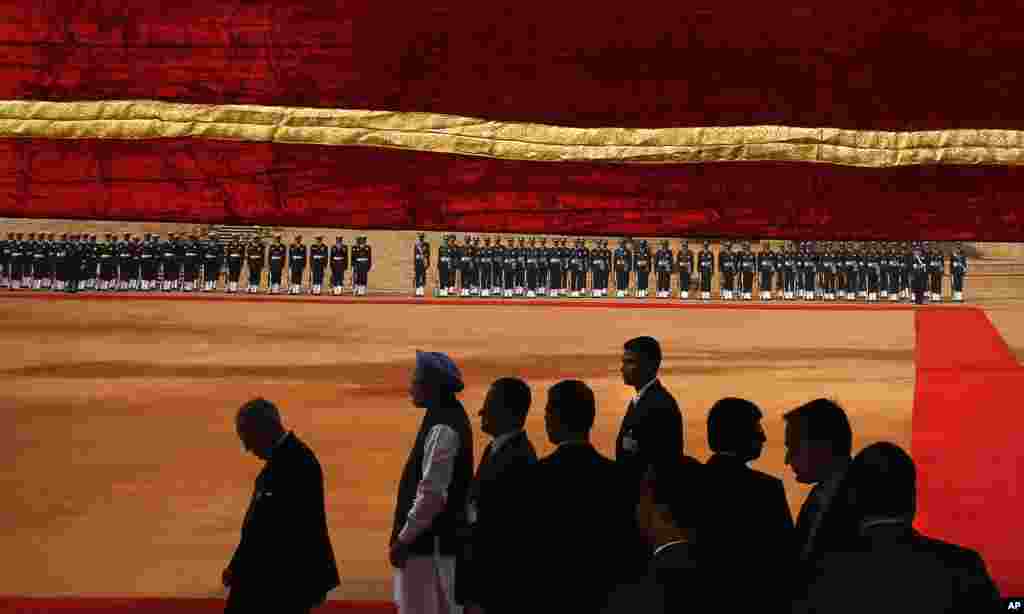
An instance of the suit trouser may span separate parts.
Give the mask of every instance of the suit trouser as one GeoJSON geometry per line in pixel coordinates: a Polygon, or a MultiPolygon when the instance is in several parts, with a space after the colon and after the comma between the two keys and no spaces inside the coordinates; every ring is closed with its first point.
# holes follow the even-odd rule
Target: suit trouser
{"type": "Polygon", "coordinates": [[[46,278],[49,272],[49,268],[45,259],[46,258],[39,258],[34,260],[34,274],[33,276],[35,280],[42,280],[46,278]]]}
{"type": "Polygon", "coordinates": [[[249,614],[255,612],[271,612],[283,614],[308,614],[313,609],[309,606],[297,605],[293,602],[290,603],[279,595],[255,594],[248,595],[232,588],[226,601],[224,614],[249,614]]]}
{"type": "Polygon", "coordinates": [[[148,282],[156,281],[157,271],[157,263],[151,259],[145,259],[140,265],[141,275],[142,279],[148,282]]]}
{"type": "Polygon", "coordinates": [[[139,279],[140,263],[132,262],[122,266],[120,277],[121,281],[131,281],[139,279]]]}
{"type": "Polygon", "coordinates": [[[859,290],[858,285],[858,278],[859,276],[857,272],[850,272],[847,276],[847,285],[846,290],[848,294],[852,294],[857,292],[859,290]]]}
{"type": "Polygon", "coordinates": [[[516,277],[516,271],[512,269],[504,269],[503,282],[504,280],[503,288],[506,290],[510,290],[514,289],[515,285],[516,277]]]}
{"type": "Polygon", "coordinates": [[[312,267],[312,284],[320,287],[323,283],[326,267],[325,265],[321,266],[316,266],[312,267]]]}
{"type": "Polygon", "coordinates": [[[440,286],[444,289],[446,289],[454,285],[455,277],[454,269],[448,266],[438,265],[438,273],[440,286]]]}
{"type": "Polygon", "coordinates": [[[417,265],[414,268],[414,287],[418,288],[425,286],[426,278],[426,267],[417,265]]]}
{"type": "Polygon", "coordinates": [[[101,279],[104,281],[112,281],[116,279],[117,264],[109,260],[108,260],[106,261],[101,261],[101,279]]]}
{"type": "Polygon", "coordinates": [[[753,287],[753,283],[754,273],[752,272],[746,271],[742,273],[742,277],[743,293],[752,293],[753,287]]]}
{"type": "Polygon", "coordinates": [[[184,273],[184,279],[185,283],[195,283],[198,277],[199,269],[198,264],[190,263],[186,263],[184,273]]]}
{"type": "Polygon", "coordinates": [[[961,273],[953,273],[952,278],[952,287],[953,291],[958,292],[963,292],[963,283],[964,275],[961,273]]]}

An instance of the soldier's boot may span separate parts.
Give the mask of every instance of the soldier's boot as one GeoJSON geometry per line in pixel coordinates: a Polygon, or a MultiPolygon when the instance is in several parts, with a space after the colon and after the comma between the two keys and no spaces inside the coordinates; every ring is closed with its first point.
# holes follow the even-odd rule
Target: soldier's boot
{"type": "Polygon", "coordinates": [[[898,302],[901,298],[898,294],[894,293],[889,296],[890,303],[891,302],[898,302]]]}
{"type": "Polygon", "coordinates": [[[450,294],[447,288],[441,288],[438,294],[442,297],[446,297],[450,294]]]}
{"type": "Polygon", "coordinates": [[[963,302],[963,297],[962,292],[956,290],[953,294],[953,300],[956,302],[963,302]]]}

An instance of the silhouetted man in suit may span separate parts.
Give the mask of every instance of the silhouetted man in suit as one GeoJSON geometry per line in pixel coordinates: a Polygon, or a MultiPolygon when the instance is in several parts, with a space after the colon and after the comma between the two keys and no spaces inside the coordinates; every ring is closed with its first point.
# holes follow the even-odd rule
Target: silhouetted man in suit
{"type": "MultiPolygon", "coordinates": [[[[544,458],[524,473],[525,490],[520,511],[525,520],[522,526],[520,559],[513,587],[529,587],[529,596],[524,595],[519,611],[568,612],[583,614],[598,612],[605,604],[608,594],[618,579],[622,547],[618,544],[631,536],[633,505],[622,496],[621,468],[595,450],[588,438],[595,419],[596,408],[593,391],[579,380],[565,380],[549,388],[545,414],[545,426],[549,441],[558,446],[555,452],[544,458]]],[[[506,595],[516,601],[514,591],[506,591],[506,595]]]]}
{"type": "Polygon", "coordinates": [[[321,467],[312,451],[292,432],[284,430],[277,407],[263,399],[255,399],[242,406],[236,417],[236,429],[245,449],[266,462],[256,481],[256,488],[243,525],[240,543],[222,578],[223,584],[230,589],[225,612],[238,614],[254,612],[304,613],[324,602],[328,592],[339,585],[340,581],[327,528],[321,467]]]}
{"type": "Polygon", "coordinates": [[[537,462],[537,455],[524,429],[526,419],[531,402],[530,387],[518,378],[502,378],[492,383],[479,414],[482,431],[493,438],[484,451],[475,476],[470,486],[467,504],[468,533],[467,546],[457,560],[456,573],[456,601],[468,605],[467,611],[501,612],[505,597],[498,579],[505,564],[505,557],[519,546],[508,539],[519,519],[508,513],[514,507],[518,475],[537,462]]]}
{"type": "Polygon", "coordinates": [[[725,398],[713,404],[707,419],[708,444],[713,453],[707,462],[705,474],[715,490],[708,493],[706,503],[707,515],[701,531],[702,543],[708,545],[709,557],[706,562],[715,569],[711,577],[727,586],[743,585],[750,596],[765,610],[774,610],[773,605],[782,607],[785,594],[778,586],[788,579],[787,569],[792,566],[794,527],[782,480],[748,467],[748,463],[760,457],[766,438],[761,422],[763,414],[755,404],[745,399],[725,398]]]}
{"type": "Polygon", "coordinates": [[[704,567],[705,551],[703,529],[699,528],[706,513],[704,506],[709,496],[706,468],[697,459],[686,456],[674,467],[663,467],[660,473],[651,472],[642,489],[636,510],[636,522],[652,552],[643,578],[637,583],[620,587],[609,599],[609,605],[603,610],[607,614],[659,614],[707,608],[710,598],[722,598],[707,591],[707,573],[704,567]]]}
{"type": "Polygon", "coordinates": [[[916,507],[916,471],[911,457],[895,444],[880,442],[867,447],[856,456],[849,466],[844,494],[852,516],[857,521],[858,539],[848,549],[828,553],[818,562],[805,593],[795,604],[794,612],[801,614],[824,612],[839,614],[865,613],[882,614],[910,612],[982,614],[1004,611],[999,594],[987,572],[984,562],[977,552],[922,535],[912,528],[916,507]]]}
{"type": "MultiPolygon", "coordinates": [[[[684,444],[682,416],[676,401],[657,379],[657,372],[661,363],[662,355],[659,343],[653,337],[637,337],[624,344],[621,372],[625,384],[634,388],[636,393],[626,410],[616,441],[616,461],[623,469],[627,489],[623,494],[631,507],[637,503],[640,483],[648,469],[664,463],[674,467],[682,456],[684,444]]],[[[649,553],[638,532],[636,549],[629,563],[623,562],[637,574],[644,572],[649,553]]]]}
{"type": "Polygon", "coordinates": [[[821,554],[844,546],[850,531],[848,512],[844,508],[841,497],[837,497],[849,464],[852,445],[852,431],[845,411],[832,401],[822,398],[805,404],[785,414],[785,461],[792,469],[798,482],[814,485],[801,509],[796,522],[794,544],[799,567],[794,579],[799,583],[807,570],[821,554]]]}

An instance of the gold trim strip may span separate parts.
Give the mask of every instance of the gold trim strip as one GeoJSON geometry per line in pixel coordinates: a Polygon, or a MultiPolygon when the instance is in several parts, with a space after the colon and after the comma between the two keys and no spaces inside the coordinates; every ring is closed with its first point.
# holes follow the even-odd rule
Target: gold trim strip
{"type": "Polygon", "coordinates": [[[578,128],[528,123],[490,121],[486,119],[427,113],[239,105],[202,105],[140,100],[86,102],[0,101],[0,138],[124,139],[193,138],[244,141],[389,148],[529,161],[672,164],[735,161],[794,161],[876,168],[936,164],[979,165],[1024,165],[1024,130],[955,130],[899,132],[782,126],[678,127],[650,129],[614,128],[578,128]]]}

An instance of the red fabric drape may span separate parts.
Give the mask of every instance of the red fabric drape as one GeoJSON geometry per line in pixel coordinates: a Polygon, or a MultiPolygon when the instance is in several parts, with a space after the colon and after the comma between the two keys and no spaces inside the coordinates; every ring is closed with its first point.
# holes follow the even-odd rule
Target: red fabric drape
{"type": "Polygon", "coordinates": [[[396,150],[195,140],[119,141],[31,140],[0,141],[0,216],[163,221],[535,233],[843,239],[860,240],[904,239],[1014,241],[1024,236],[1024,167],[907,167],[883,170],[813,164],[736,162],[699,165],[608,165],[520,162],[396,150]]]}

